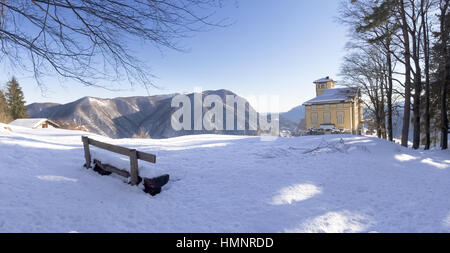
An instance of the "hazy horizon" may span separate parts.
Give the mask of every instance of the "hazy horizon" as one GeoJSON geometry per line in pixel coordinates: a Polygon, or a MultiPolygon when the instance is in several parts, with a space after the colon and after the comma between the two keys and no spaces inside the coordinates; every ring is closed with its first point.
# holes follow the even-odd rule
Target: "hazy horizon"
{"type": "MultiPolygon", "coordinates": [[[[50,101],[36,102],[26,103],[25,107],[26,106],[29,106],[33,104],[53,104],[64,105],[70,103],[75,102],[82,99],[86,97],[92,98],[109,100],[113,99],[122,98],[145,97],[148,97],[148,95],[136,95],[134,96],[127,96],[107,97],[86,96],[85,96],[66,102],[62,103],[58,103],[50,101]]],[[[193,92],[178,93],[180,92],[173,93],[155,94],[149,96],[169,96],[181,94],[191,94],[197,92],[195,91],[191,91],[193,92]]],[[[295,106],[290,109],[286,111],[279,111],[280,113],[284,113],[296,108],[300,106],[302,106],[302,104],[298,104],[300,105],[295,106]]],[[[237,96],[244,97],[239,94],[237,94],[231,90],[225,89],[217,89],[220,90],[227,90],[231,92],[236,94],[237,96]]],[[[260,111],[256,110],[257,112],[262,113],[273,113],[275,112],[265,111],[260,111]]],[[[218,91],[216,90],[205,90],[202,92],[211,91],[218,91]]],[[[253,108],[253,105],[250,101],[250,103],[253,108]]]]}

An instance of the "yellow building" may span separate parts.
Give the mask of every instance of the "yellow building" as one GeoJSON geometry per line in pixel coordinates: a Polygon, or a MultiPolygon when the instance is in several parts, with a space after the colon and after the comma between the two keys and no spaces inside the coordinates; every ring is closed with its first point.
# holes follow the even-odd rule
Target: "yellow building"
{"type": "Polygon", "coordinates": [[[306,110],[306,129],[321,129],[325,130],[334,128],[339,129],[345,132],[350,132],[354,134],[361,134],[363,126],[363,117],[362,104],[360,100],[360,92],[358,88],[335,88],[336,82],[328,77],[317,80],[313,83],[316,85],[316,97],[304,103],[306,110]]]}

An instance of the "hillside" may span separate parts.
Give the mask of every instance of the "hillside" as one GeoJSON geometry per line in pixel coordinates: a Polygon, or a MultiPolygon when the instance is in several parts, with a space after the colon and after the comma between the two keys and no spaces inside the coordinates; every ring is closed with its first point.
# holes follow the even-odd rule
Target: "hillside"
{"type": "Polygon", "coordinates": [[[88,133],[91,138],[156,154],[158,163],[147,165],[140,163],[141,169],[154,174],[169,173],[172,179],[155,198],[145,193],[140,188],[127,185],[121,178],[110,176],[103,177],[82,167],[84,159],[80,136],[85,132],[56,129],[27,129],[13,126],[10,131],[0,124],[0,194],[0,232],[245,232],[450,232],[450,216],[449,205],[450,151],[415,151],[376,138],[357,136],[316,136],[293,138],[280,138],[272,142],[262,141],[259,137],[213,135],[187,136],[161,140],[125,139],[115,140],[88,133]]]}
{"type": "MultiPolygon", "coordinates": [[[[48,118],[57,122],[65,128],[83,130],[113,138],[129,138],[144,133],[155,139],[168,138],[187,135],[202,134],[248,135],[253,136],[258,132],[249,130],[249,124],[248,115],[250,111],[255,112],[251,105],[246,107],[246,131],[183,131],[173,131],[171,124],[171,116],[178,108],[171,108],[171,100],[176,94],[171,95],[162,95],[139,97],[125,97],[109,99],[105,99],[89,97],[85,97],[73,102],[67,104],[43,103],[34,103],[27,106],[28,114],[30,118],[48,118]]],[[[280,114],[280,129],[295,130],[297,123],[293,122],[280,114]]],[[[237,95],[227,90],[203,91],[203,97],[212,94],[217,95],[225,101],[226,95],[237,95]]],[[[231,109],[224,105],[224,115],[231,109]]],[[[188,94],[192,105],[194,94],[188,94]]],[[[238,118],[236,111],[234,113],[234,121],[236,122],[238,118]]],[[[204,107],[203,114],[208,110],[204,107]]],[[[223,122],[226,124],[226,117],[223,122]]]]}
{"type": "MultiPolygon", "coordinates": [[[[40,104],[38,103],[27,106],[29,116],[32,118],[49,118],[67,127],[76,129],[81,128],[90,132],[114,138],[130,138],[134,135],[143,132],[156,139],[173,137],[196,134],[217,134],[240,135],[256,135],[256,131],[247,130],[245,131],[184,131],[173,131],[171,124],[171,116],[178,108],[171,108],[171,100],[176,94],[171,95],[161,95],[141,97],[127,97],[108,99],[104,99],[89,97],[85,97],[73,102],[62,105],[48,103],[40,104]]],[[[217,95],[225,101],[226,95],[236,95],[228,90],[204,91],[203,96],[212,94],[217,95]]],[[[255,110],[250,106],[245,109],[247,117],[245,120],[247,128],[249,129],[248,113],[255,110]]],[[[188,94],[192,105],[194,104],[193,100],[194,94],[188,94]]],[[[224,116],[229,108],[224,105],[224,116]]],[[[234,112],[234,120],[237,121],[238,117],[236,112],[234,112]]],[[[202,115],[206,112],[205,108],[202,115]]]]}
{"type": "Polygon", "coordinates": [[[289,112],[280,113],[280,115],[294,123],[298,125],[300,122],[300,120],[305,118],[305,112],[306,114],[305,107],[302,105],[295,107],[288,111],[289,112]]]}
{"type": "Polygon", "coordinates": [[[41,113],[50,114],[53,108],[60,106],[62,104],[52,103],[34,103],[27,106],[27,111],[29,115],[38,115],[41,113]]]}

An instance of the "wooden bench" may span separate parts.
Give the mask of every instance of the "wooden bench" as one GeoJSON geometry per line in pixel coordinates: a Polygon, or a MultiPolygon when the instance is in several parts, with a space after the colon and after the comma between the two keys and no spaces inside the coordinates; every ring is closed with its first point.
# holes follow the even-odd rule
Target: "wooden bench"
{"type": "Polygon", "coordinates": [[[84,148],[85,159],[86,161],[85,166],[87,169],[91,168],[91,155],[89,145],[90,145],[122,155],[129,156],[130,160],[130,172],[116,168],[106,164],[102,164],[99,160],[94,160],[94,162],[97,166],[101,166],[101,169],[109,172],[114,173],[127,178],[130,177],[131,179],[130,181],[131,185],[138,185],[142,179],[139,177],[138,160],[141,160],[152,163],[156,163],[156,157],[155,155],[142,152],[138,151],[135,149],[131,149],[102,142],[91,139],[85,136],[82,136],[82,140],[84,148]]]}

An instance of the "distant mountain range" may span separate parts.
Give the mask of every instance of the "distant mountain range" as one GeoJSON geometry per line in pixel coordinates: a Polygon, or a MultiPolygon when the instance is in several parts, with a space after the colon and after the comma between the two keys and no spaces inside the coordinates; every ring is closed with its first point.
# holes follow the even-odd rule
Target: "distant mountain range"
{"type": "MultiPolygon", "coordinates": [[[[134,136],[145,136],[157,139],[196,134],[217,134],[240,135],[257,135],[259,131],[254,131],[250,130],[240,131],[235,130],[231,131],[224,130],[222,131],[191,131],[187,130],[175,131],[171,125],[171,120],[172,114],[179,109],[171,107],[172,98],[177,94],[163,95],[136,97],[122,97],[110,99],[105,99],[90,97],[85,97],[73,102],[65,104],[45,103],[35,103],[27,106],[28,114],[30,118],[48,118],[61,124],[64,128],[75,129],[79,129],[114,138],[130,138],[134,136]]],[[[288,112],[287,116],[280,114],[280,129],[294,130],[298,123],[291,121],[288,117],[294,118],[295,112],[288,112]]],[[[214,91],[204,91],[203,96],[212,95],[217,95],[225,101],[226,95],[237,95],[232,92],[227,90],[218,90],[214,91]]],[[[250,104],[246,109],[246,117],[245,119],[246,129],[249,129],[249,124],[248,116],[250,111],[256,113],[250,104]]],[[[193,106],[194,94],[187,94],[193,106]]],[[[235,123],[238,118],[237,112],[234,111],[235,123]]],[[[224,105],[224,116],[229,108],[224,105]]],[[[203,114],[209,109],[204,107],[203,114]]]]}
{"type": "Polygon", "coordinates": [[[279,114],[283,117],[294,123],[299,124],[301,120],[305,118],[305,112],[306,114],[305,107],[302,105],[295,107],[287,112],[281,113],[279,114]]]}
{"type": "MultiPolygon", "coordinates": [[[[197,134],[217,134],[240,135],[257,135],[259,131],[205,131],[188,131],[184,130],[180,131],[173,131],[171,124],[171,116],[178,108],[171,108],[171,99],[178,94],[170,94],[168,95],[142,96],[140,97],[122,97],[110,99],[105,99],[90,97],[85,97],[73,102],[65,104],[49,103],[34,103],[27,106],[28,114],[30,118],[48,118],[59,123],[63,128],[84,130],[113,138],[129,138],[135,136],[157,138],[169,138],[179,136],[197,134]]],[[[291,109],[287,112],[280,113],[279,124],[280,122],[280,130],[287,130],[294,132],[305,117],[305,107],[301,105],[291,109]]],[[[393,127],[394,137],[399,138],[401,135],[401,129],[403,117],[402,103],[398,103],[394,112],[393,123],[393,127]]],[[[228,90],[204,91],[203,96],[212,94],[220,96],[225,101],[226,95],[237,95],[228,90]]],[[[246,117],[248,117],[249,111],[255,112],[251,104],[246,110],[246,117]]],[[[193,105],[193,94],[186,94],[190,99],[193,105]]],[[[245,118],[246,129],[248,129],[248,118],[245,118]]],[[[230,108],[224,107],[224,114],[230,108]]],[[[410,135],[412,135],[412,123],[410,126],[410,135]]],[[[237,116],[235,111],[235,121],[237,121],[237,116]]],[[[207,112],[207,107],[203,112],[207,112]]]]}

